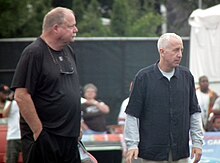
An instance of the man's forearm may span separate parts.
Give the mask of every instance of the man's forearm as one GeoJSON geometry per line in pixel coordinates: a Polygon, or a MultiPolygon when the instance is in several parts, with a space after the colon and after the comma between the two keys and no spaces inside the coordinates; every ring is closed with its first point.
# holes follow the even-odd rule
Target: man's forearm
{"type": "Polygon", "coordinates": [[[12,101],[10,101],[6,100],[4,108],[2,114],[4,118],[8,117],[11,109],[12,101]]]}
{"type": "Polygon", "coordinates": [[[42,124],[37,114],[34,104],[30,95],[27,91],[26,89],[22,88],[17,88],[15,92],[15,99],[19,107],[20,112],[22,116],[25,120],[31,129],[33,133],[36,133],[42,130],[42,124]]]}
{"type": "Polygon", "coordinates": [[[128,149],[133,149],[138,148],[139,140],[139,119],[130,115],[127,114],[125,122],[125,130],[124,135],[126,143],[127,149],[130,150],[128,149]]]}
{"type": "Polygon", "coordinates": [[[192,141],[192,146],[198,148],[202,149],[203,141],[203,132],[202,128],[201,113],[195,113],[191,115],[190,124],[190,133],[192,141]]]}

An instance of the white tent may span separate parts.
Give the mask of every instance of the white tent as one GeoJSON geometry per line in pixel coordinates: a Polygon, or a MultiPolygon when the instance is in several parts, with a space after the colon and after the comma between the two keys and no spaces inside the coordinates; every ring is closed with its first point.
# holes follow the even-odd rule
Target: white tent
{"type": "Polygon", "coordinates": [[[189,18],[189,24],[191,25],[190,44],[190,61],[189,63],[190,69],[195,78],[195,81],[198,82],[198,78],[203,75],[206,75],[209,79],[210,83],[220,84],[220,5],[217,5],[210,8],[202,10],[203,9],[198,9],[192,12],[192,13],[189,18]]]}

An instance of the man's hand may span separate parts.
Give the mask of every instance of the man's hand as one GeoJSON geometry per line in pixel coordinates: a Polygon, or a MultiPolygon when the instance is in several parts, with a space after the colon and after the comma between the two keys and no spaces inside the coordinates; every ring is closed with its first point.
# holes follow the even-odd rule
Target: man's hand
{"type": "Polygon", "coordinates": [[[83,135],[83,131],[81,126],[80,130],[80,134],[78,140],[79,141],[81,141],[83,135]]]}
{"type": "Polygon", "coordinates": [[[202,149],[198,148],[192,148],[191,157],[191,159],[193,159],[195,155],[195,158],[193,162],[194,163],[198,163],[200,161],[202,154],[202,149]]]}
{"type": "Polygon", "coordinates": [[[36,141],[43,129],[41,125],[34,133],[33,131],[33,136],[35,141],[36,141]]]}
{"type": "Polygon", "coordinates": [[[127,151],[126,158],[126,163],[132,163],[132,159],[137,159],[138,157],[138,153],[139,153],[138,149],[131,149],[127,151]]]}

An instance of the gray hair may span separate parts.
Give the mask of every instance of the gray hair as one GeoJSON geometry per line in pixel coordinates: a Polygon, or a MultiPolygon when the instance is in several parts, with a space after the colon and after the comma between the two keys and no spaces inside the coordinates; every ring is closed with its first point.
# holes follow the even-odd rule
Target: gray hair
{"type": "Polygon", "coordinates": [[[157,46],[159,53],[160,51],[160,49],[163,48],[167,47],[167,46],[169,43],[171,38],[175,38],[182,41],[182,38],[178,35],[174,33],[166,33],[162,35],[161,35],[159,39],[158,38],[157,46]]]}
{"type": "Polygon", "coordinates": [[[67,8],[61,7],[57,7],[53,9],[46,14],[43,21],[42,29],[43,31],[47,31],[48,29],[52,27],[56,24],[60,25],[64,23],[65,22],[65,18],[66,14],[72,13],[74,15],[73,11],[67,8]]]}
{"type": "Polygon", "coordinates": [[[97,88],[94,84],[90,83],[89,83],[85,85],[83,89],[85,93],[87,89],[91,88],[95,90],[96,93],[98,89],[97,88]]]}

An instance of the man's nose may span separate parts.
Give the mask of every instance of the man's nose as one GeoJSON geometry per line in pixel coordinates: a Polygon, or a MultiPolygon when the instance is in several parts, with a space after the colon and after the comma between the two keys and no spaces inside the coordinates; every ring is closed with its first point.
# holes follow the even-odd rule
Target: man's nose
{"type": "Polygon", "coordinates": [[[182,50],[179,50],[177,55],[178,57],[182,57],[182,50]]]}
{"type": "Polygon", "coordinates": [[[73,30],[76,34],[78,32],[78,28],[75,26],[73,30]]]}

